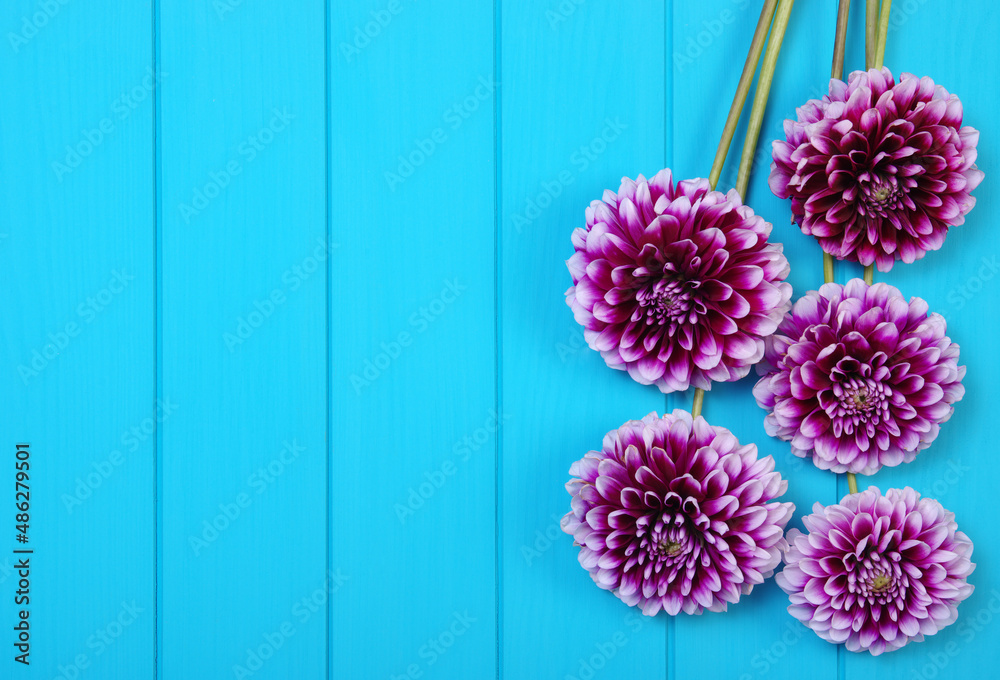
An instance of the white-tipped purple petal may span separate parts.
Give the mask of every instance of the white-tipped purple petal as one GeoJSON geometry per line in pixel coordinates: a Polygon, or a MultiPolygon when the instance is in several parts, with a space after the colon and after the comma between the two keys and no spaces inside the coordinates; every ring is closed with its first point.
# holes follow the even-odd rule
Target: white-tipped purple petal
{"type": "Polygon", "coordinates": [[[764,364],[757,368],[763,376],[753,391],[758,404],[768,412],[765,421],[767,433],[792,443],[794,455],[811,458],[817,468],[872,475],[883,466],[894,466],[911,461],[937,437],[940,425],[951,417],[954,403],[962,398],[964,367],[958,366],[959,347],[949,339],[944,319],[937,314],[927,315],[927,303],[917,297],[907,301],[897,289],[882,282],[871,286],[856,278],[845,286],[829,283],[798,300],[767,345],[764,364]]]}
{"type": "Polygon", "coordinates": [[[770,457],[758,459],[755,445],[741,446],[732,433],[680,410],[661,418],[653,412],[640,421],[632,420],[606,435],[601,451],[592,451],[571,467],[571,474],[579,476],[566,485],[573,499],[562,526],[581,548],[578,560],[601,588],[613,590],[621,600],[651,616],[663,609],[670,614],[720,611],[772,575],[787,544],[782,534],[795,506],[775,501],[788,486],[780,478],[770,457]]]}
{"type": "Polygon", "coordinates": [[[790,597],[789,613],[824,639],[841,645],[854,652],[866,651],[874,655],[890,652],[935,633],[957,620],[957,605],[972,593],[973,587],[966,581],[976,566],[970,560],[973,544],[958,528],[952,513],[946,511],[938,501],[921,497],[911,488],[888,490],[884,497],[876,487],[845,497],[839,505],[815,506],[813,514],[804,518],[809,534],[790,530],[784,557],[785,566],[775,581],[790,597]]]}
{"type": "Polygon", "coordinates": [[[959,98],[934,85],[932,80],[904,73],[897,84],[889,69],[852,72],[848,83],[831,79],[829,94],[798,109],[797,121],[785,120],[786,141],[774,142],[770,185],[775,196],[791,199],[792,217],[805,233],[816,237],[824,251],[842,259],[876,265],[880,271],[889,271],[896,260],[912,262],[941,247],[949,227],[961,225],[976,203],[971,194],[984,175],[975,165],[978,131],[962,124],[962,107],[959,98]]]}
{"type": "Polygon", "coordinates": [[[593,349],[600,351],[608,366],[626,371],[641,384],[654,384],[663,392],[685,390],[692,386],[709,389],[712,381],[733,381],[745,376],[763,352],[763,339],[771,334],[790,305],[791,286],[783,281],[790,270],[780,244],[767,242],[772,226],[743,205],[737,193],[710,191],[707,180],[683,180],[673,186],[670,171],[662,171],[653,180],[624,178],[617,194],[608,193],[586,210],[587,228],[573,231],[574,254],[567,262],[574,284],[567,292],[567,301],[593,349]]]}

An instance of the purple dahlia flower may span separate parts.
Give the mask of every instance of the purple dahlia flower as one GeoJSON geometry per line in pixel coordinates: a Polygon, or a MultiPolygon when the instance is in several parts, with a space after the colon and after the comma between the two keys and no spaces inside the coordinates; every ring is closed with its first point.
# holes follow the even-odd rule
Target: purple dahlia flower
{"type": "Polygon", "coordinates": [[[669,170],[663,170],[648,182],[641,174],[636,181],[624,177],[618,194],[606,190],[602,201],[594,201],[586,211],[587,227],[575,229],[572,239],[576,252],[567,262],[574,284],[565,294],[590,347],[599,351],[610,367],[627,370],[631,377],[642,384],[655,384],[663,392],[684,390],[692,385],[709,390],[712,381],[730,381],[744,377],[763,354],[765,337],[773,333],[789,305],[791,286],[783,281],[790,270],[781,245],[767,242],[772,226],[743,204],[735,190],[725,194],[710,190],[707,179],[683,180],[674,187],[669,170]]]}
{"type": "Polygon", "coordinates": [[[776,577],[776,582],[790,597],[789,613],[824,639],[834,643],[844,643],[849,651],[867,651],[874,655],[898,649],[911,641],[920,641],[956,621],[958,604],[972,594],[973,586],[966,581],[976,566],[970,560],[974,548],[968,537],[957,529],[953,513],[946,511],[936,499],[923,498],[911,488],[889,490],[884,497],[875,486],[863,492],[846,496],[839,505],[823,506],[817,503],[812,514],[802,518],[808,534],[789,530],[784,569],[776,577]]]}
{"type": "Polygon", "coordinates": [[[911,461],[938,436],[940,425],[951,417],[954,403],[963,398],[965,367],[958,367],[959,347],[946,336],[946,321],[937,313],[928,316],[928,304],[920,298],[905,299],[897,289],[881,282],[870,286],[855,278],[845,286],[829,283],[799,299],[768,344],[766,356],[767,368],[758,368],[765,375],[753,389],[758,404],[768,411],[764,427],[770,435],[790,442],[794,455],[811,458],[818,468],[871,475],[884,465],[894,466],[911,461]]]}
{"type": "Polygon", "coordinates": [[[795,507],[790,503],[770,502],[785,492],[787,484],[775,470],[772,457],[758,458],[755,445],[741,445],[729,431],[679,410],[660,418],[653,412],[640,421],[630,421],[605,436],[602,451],[592,451],[569,468],[573,479],[565,485],[572,497],[572,510],[562,519],[562,527],[580,547],[579,560],[600,588],[611,590],[628,605],[640,607],[645,615],[655,615],[661,608],[670,614],[722,611],[771,575],[779,563],[781,550],[788,548],[782,532],[795,507]]]}
{"type": "Polygon", "coordinates": [[[816,237],[824,250],[834,256],[868,265],[875,263],[880,271],[889,271],[897,258],[909,264],[943,245],[949,226],[961,225],[976,201],[971,195],[984,176],[975,166],[979,133],[973,127],[962,127],[963,109],[960,100],[929,78],[903,73],[898,85],[888,69],[852,72],[848,83],[834,79],[830,81],[829,94],[820,100],[811,100],[797,110],[797,121],[785,120],[786,141],[774,141],[770,186],[777,197],[791,198],[793,219],[805,233],[816,237]]]}

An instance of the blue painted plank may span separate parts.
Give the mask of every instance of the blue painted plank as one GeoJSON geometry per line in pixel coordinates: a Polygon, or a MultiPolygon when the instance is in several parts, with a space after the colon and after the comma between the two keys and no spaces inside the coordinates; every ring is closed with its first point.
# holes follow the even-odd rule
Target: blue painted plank
{"type": "Polygon", "coordinates": [[[577,560],[578,550],[559,528],[559,518],[569,510],[570,497],[564,490],[570,464],[601,445],[603,436],[626,421],[664,410],[665,398],[655,387],[636,384],[626,373],[608,368],[599,354],[588,348],[563,295],[572,282],[564,262],[572,253],[572,229],[585,225],[584,209],[607,189],[617,190],[623,176],[653,175],[666,165],[665,115],[668,107],[665,37],[669,35],[662,3],[636,2],[624,13],[617,4],[510,1],[503,3],[502,46],[502,383],[504,416],[502,463],[503,626],[502,630],[503,676],[510,678],[664,678],[666,659],[667,616],[647,617],[596,586],[577,560]]]}
{"type": "Polygon", "coordinates": [[[330,6],[332,239],[341,245],[332,264],[330,313],[332,484],[331,550],[333,562],[352,578],[334,603],[331,625],[331,678],[489,678],[496,673],[495,473],[497,445],[494,190],[494,15],[491,3],[368,0],[330,6]]]}
{"type": "MultiPolygon", "coordinates": [[[[405,0],[279,5],[226,0],[196,6],[161,0],[157,25],[151,2],[87,10],[73,3],[16,1],[7,16],[0,85],[19,95],[0,120],[1,261],[8,288],[0,344],[7,353],[3,448],[25,440],[32,449],[32,666],[0,659],[6,677],[144,678],[159,677],[347,678],[570,677],[801,677],[933,678],[972,675],[995,664],[1000,590],[992,585],[998,548],[983,503],[1000,468],[989,453],[989,400],[996,392],[997,248],[987,228],[1000,210],[989,189],[996,166],[996,94],[982,79],[1000,68],[1000,49],[987,36],[998,10],[979,2],[965,9],[983,14],[973,27],[940,4],[896,1],[886,65],[931,76],[965,101],[966,122],[982,130],[979,165],[987,174],[974,211],[937,254],[878,276],[944,313],[968,367],[967,394],[933,446],[910,465],[882,471],[871,482],[883,487],[909,485],[944,502],[976,544],[976,594],[960,608],[960,622],[927,641],[880,658],[848,653],[817,639],[786,614],[787,597],[770,581],[724,615],[646,618],[593,585],[557,522],[568,507],[567,467],[625,420],[691,402],[635,383],[589,351],[563,299],[570,234],[590,201],[625,176],[672,166],[677,177],[706,175],[758,11],[759,0],[612,5],[576,2],[421,3],[405,0]],[[159,123],[154,137],[153,70],[159,69],[159,123]],[[154,493],[159,484],[161,543],[157,564],[154,493]]],[[[787,246],[796,298],[821,282],[819,248],[789,223],[789,208],[766,188],[770,143],[797,106],[827,86],[835,6],[801,1],[794,11],[758,148],[759,164],[747,200],[787,246]]],[[[834,502],[846,491],[844,480],[814,469],[764,433],[750,378],[709,392],[704,415],[776,458],[801,517],[815,501],[834,502]]],[[[8,535],[0,553],[0,619],[12,621],[14,574],[8,535]]],[[[862,64],[860,5],[853,14],[847,71],[862,64]]],[[[742,127],[721,184],[733,182],[742,127]]],[[[856,266],[837,265],[839,281],[861,272],[856,266]]],[[[14,467],[4,463],[0,483],[11,487],[14,467]]]]}
{"type": "Polygon", "coordinates": [[[3,404],[0,479],[3,527],[0,555],[0,618],[3,630],[0,676],[8,678],[147,678],[153,674],[155,545],[153,496],[155,487],[153,438],[155,384],[152,81],[151,7],[150,2],[73,4],[17,1],[5,7],[0,62],[0,87],[10,95],[0,119],[0,200],[4,207],[0,231],[0,260],[4,289],[0,347],[6,363],[0,383],[3,404]],[[30,443],[28,544],[15,543],[15,443],[30,443]],[[15,662],[15,620],[24,607],[30,612],[30,667],[15,662]],[[25,591],[12,548],[30,548],[27,607],[15,606],[15,590],[25,591]]]}
{"type": "Polygon", "coordinates": [[[179,403],[179,410],[162,433],[161,460],[162,561],[160,677],[168,680],[201,677],[318,678],[326,676],[326,603],[343,584],[327,575],[326,498],[326,264],[330,256],[325,217],[325,12],[324,3],[190,3],[166,0],[160,3],[160,62],[169,75],[162,90],[160,136],[162,171],[161,275],[161,390],[179,403]]]}
{"type": "MultiPolygon", "coordinates": [[[[673,28],[675,82],[673,127],[675,174],[680,177],[707,176],[763,2],[743,0],[720,0],[709,3],[674,3],[673,28]]],[[[771,579],[723,613],[679,618],[675,635],[677,652],[674,678],[694,677],[710,657],[714,674],[745,680],[757,678],[801,678],[803,664],[808,664],[811,678],[837,678],[836,648],[822,641],[787,613],[788,598],[771,579]],[[717,654],[719,640],[726,640],[726,654],[717,654]]],[[[790,117],[814,87],[824,87],[829,77],[837,3],[798,2],[795,6],[784,42],[761,134],[746,203],[774,225],[771,240],[782,243],[790,263],[794,299],[822,283],[821,252],[817,244],[791,224],[788,203],[773,196],[768,187],[771,140],[781,132],[783,118],[790,117]]],[[[736,383],[715,385],[705,396],[703,415],[713,424],[728,428],[744,443],[756,443],[761,455],[772,455],[789,488],[783,499],[796,503],[796,513],[789,526],[801,526],[801,516],[810,512],[814,501],[837,501],[835,477],[792,455],[788,444],[768,437],[763,428],[764,411],[757,406],[751,391],[758,377],[755,371],[736,383]]],[[[735,182],[752,96],[751,92],[718,188],[726,192],[735,182]]],[[[683,408],[691,408],[689,394],[683,408]]]]}

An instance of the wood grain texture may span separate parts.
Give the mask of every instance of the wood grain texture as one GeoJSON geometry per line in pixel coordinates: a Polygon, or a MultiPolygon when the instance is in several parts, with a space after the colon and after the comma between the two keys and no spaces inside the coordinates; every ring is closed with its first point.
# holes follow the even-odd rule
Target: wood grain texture
{"type": "Polygon", "coordinates": [[[162,548],[160,677],[256,678],[323,677],[326,669],[326,591],[330,586],[326,566],[326,283],[324,3],[317,1],[286,5],[248,2],[222,14],[214,6],[164,0],[160,6],[160,61],[166,77],[161,92],[160,150],[162,166],[161,313],[162,392],[178,402],[178,412],[162,430],[162,548]]]}
{"type": "Polygon", "coordinates": [[[2,352],[6,363],[0,383],[2,398],[2,552],[0,556],[0,617],[3,623],[0,677],[53,678],[65,670],[95,677],[151,677],[153,666],[155,545],[152,514],[155,483],[151,429],[135,438],[130,429],[151,424],[155,395],[153,178],[152,110],[150,92],[141,85],[152,66],[151,3],[57,5],[52,15],[37,17],[38,3],[14,2],[5,7],[3,44],[0,49],[0,88],[11,95],[0,119],[0,199],[3,205],[0,248],[3,288],[2,352]],[[14,662],[15,591],[22,575],[14,567],[15,528],[15,443],[31,444],[29,544],[31,645],[30,667],[14,662]]]}
{"type": "Polygon", "coordinates": [[[492,3],[401,1],[392,5],[375,0],[337,5],[331,16],[331,171],[332,239],[339,244],[332,266],[331,323],[332,559],[352,580],[332,604],[331,677],[493,677],[496,672],[496,453],[497,449],[494,122],[494,17],[492,3]],[[362,45],[357,54],[343,50],[346,45],[362,45]],[[361,30],[375,36],[354,42],[361,30]]]}
{"type": "Polygon", "coordinates": [[[663,617],[651,619],[627,608],[611,594],[597,588],[578,562],[571,538],[560,531],[559,520],[569,507],[569,496],[564,490],[570,464],[601,444],[604,435],[627,420],[664,410],[665,398],[656,388],[639,386],[623,372],[608,369],[599,354],[588,349],[563,295],[572,282],[564,262],[572,254],[571,231],[585,224],[584,209],[607,189],[617,190],[623,175],[654,174],[665,165],[664,115],[668,104],[663,4],[636,2],[628,14],[604,3],[568,4],[571,12],[552,3],[504,2],[502,30],[502,250],[503,412],[507,416],[502,449],[503,613],[502,645],[504,677],[593,677],[663,678],[665,673],[667,620],[663,617]]]}
{"type": "MultiPolygon", "coordinates": [[[[762,0],[606,3],[595,0],[358,0],[81,3],[77,0],[15,0],[1,22],[0,87],[11,96],[0,119],[0,267],[6,288],[0,337],[8,368],[0,380],[0,508],[7,508],[15,441],[32,446],[33,649],[30,669],[0,657],[3,678],[241,678],[679,680],[698,678],[925,679],[982,675],[999,663],[1000,547],[988,508],[1000,467],[991,445],[991,407],[998,392],[999,251],[989,226],[1000,219],[991,179],[997,170],[998,10],[989,4],[895,0],[885,62],[890,69],[929,75],[963,99],[967,123],[982,130],[978,165],[987,173],[975,208],[941,251],[877,277],[943,312],[968,368],[965,397],[933,446],[912,463],[858,483],[911,487],[944,503],[975,543],[975,594],[960,607],[959,622],[927,641],[879,658],[850,653],[822,641],[787,615],[787,597],[770,580],[725,614],[645,618],[593,584],[558,521],[569,508],[568,467],[626,420],[691,406],[691,394],[665,395],[609,368],[587,345],[564,300],[571,230],[584,224],[585,206],[626,177],[672,167],[676,178],[707,175],[762,0]]],[[[747,199],[786,247],[796,299],[822,282],[820,249],[790,222],[790,209],[767,188],[771,141],[798,106],[826,90],[837,3],[798,0],[783,46],[747,199]]],[[[775,458],[796,508],[794,527],[816,502],[833,503],[847,492],[845,481],[811,466],[764,432],[751,377],[707,392],[703,415],[775,458]]],[[[0,628],[14,619],[8,509],[0,519],[0,628]]],[[[863,3],[853,3],[845,73],[864,64],[863,3]]],[[[745,113],[719,187],[732,187],[747,117],[745,113]]],[[[860,275],[860,268],[837,263],[837,281],[860,275]]]]}

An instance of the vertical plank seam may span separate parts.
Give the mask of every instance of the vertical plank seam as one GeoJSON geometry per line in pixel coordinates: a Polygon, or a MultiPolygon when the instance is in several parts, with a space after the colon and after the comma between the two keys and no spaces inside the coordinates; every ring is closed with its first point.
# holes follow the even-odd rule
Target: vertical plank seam
{"type": "Polygon", "coordinates": [[[503,588],[502,549],[503,545],[502,518],[502,462],[503,442],[502,355],[501,242],[502,189],[501,166],[502,133],[501,126],[502,114],[501,99],[502,87],[501,40],[502,0],[494,0],[493,64],[495,89],[493,105],[494,121],[494,290],[495,316],[494,320],[495,360],[495,407],[498,423],[495,458],[495,570],[496,678],[501,680],[503,676],[503,588]]]}
{"type": "MultiPolygon", "coordinates": [[[[672,167],[674,159],[673,139],[674,100],[673,91],[674,82],[671,57],[673,42],[673,0],[664,0],[664,53],[663,57],[664,79],[664,167],[672,167]]],[[[669,680],[675,676],[673,665],[673,649],[675,641],[675,617],[670,616],[667,620],[665,630],[665,679],[669,680]]],[[[664,403],[665,412],[669,413],[675,405],[675,400],[667,392],[664,403]]]]}
{"type": "MultiPolygon", "coordinates": [[[[163,395],[162,380],[162,208],[160,140],[161,112],[158,75],[160,59],[160,0],[151,0],[153,86],[152,91],[153,178],[154,282],[154,400],[153,409],[154,415],[163,395]]],[[[154,527],[154,597],[153,666],[154,680],[161,678],[162,659],[160,653],[162,646],[162,631],[160,618],[162,599],[161,587],[163,563],[162,529],[163,517],[161,504],[162,492],[162,424],[154,417],[155,438],[153,443],[154,483],[153,495],[154,527]]]]}
{"type": "MultiPolygon", "coordinates": [[[[326,261],[326,401],[325,421],[326,511],[325,526],[326,554],[324,579],[329,579],[333,568],[331,532],[332,504],[331,484],[332,458],[331,414],[333,406],[332,399],[332,335],[331,331],[332,311],[332,258],[327,256],[326,261]]],[[[330,26],[330,0],[323,0],[324,18],[324,87],[325,173],[325,220],[324,229],[327,251],[330,252],[332,239],[331,202],[331,107],[330,26]]],[[[328,597],[326,604],[325,641],[326,659],[326,680],[330,680],[332,672],[332,661],[331,652],[333,617],[333,598],[328,597]]]]}

